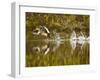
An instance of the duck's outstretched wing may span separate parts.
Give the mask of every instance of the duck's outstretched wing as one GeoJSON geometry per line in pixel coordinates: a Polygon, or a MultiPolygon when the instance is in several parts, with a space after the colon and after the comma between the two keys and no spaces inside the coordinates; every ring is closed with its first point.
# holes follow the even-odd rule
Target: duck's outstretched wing
{"type": "Polygon", "coordinates": [[[50,33],[50,32],[47,27],[44,26],[45,31],[48,33],[50,33]]]}

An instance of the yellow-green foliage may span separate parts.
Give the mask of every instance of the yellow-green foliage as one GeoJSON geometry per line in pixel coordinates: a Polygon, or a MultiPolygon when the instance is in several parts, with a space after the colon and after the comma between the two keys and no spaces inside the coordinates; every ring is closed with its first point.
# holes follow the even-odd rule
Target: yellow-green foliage
{"type": "Polygon", "coordinates": [[[34,28],[41,26],[39,25],[44,26],[45,26],[50,30],[51,34],[53,30],[55,30],[60,33],[64,32],[65,33],[69,34],[69,37],[73,30],[75,30],[77,32],[81,31],[86,35],[84,36],[89,36],[89,15],[82,15],[68,14],[56,14],[52,13],[54,14],[50,13],[38,13],[26,12],[26,30],[27,38],[30,34],[32,38],[32,36],[31,33],[33,29],[36,29],[34,28]]]}
{"type": "Polygon", "coordinates": [[[80,35],[80,31],[83,32],[83,33],[85,37],[89,37],[89,23],[90,19],[89,15],[85,15],[67,14],[63,14],[45,13],[40,13],[26,12],[25,16],[26,16],[26,48],[26,67],[43,66],[52,66],[65,65],[88,64],[89,64],[89,44],[87,44],[87,43],[83,45],[78,43],[75,49],[72,49],[70,42],[59,43],[55,42],[46,42],[42,40],[46,38],[40,35],[36,36],[35,37],[32,33],[33,29],[34,31],[36,27],[42,26],[46,26],[50,31],[50,37],[51,39],[55,37],[55,34],[54,36],[53,31],[59,33],[60,37],[63,39],[69,39],[71,34],[73,30],[79,35],[80,35]],[[33,49],[35,47],[37,47],[41,50],[35,52],[33,49]],[[45,52],[48,47],[50,50],[45,56],[44,53],[45,52]],[[47,47],[47,48],[44,47],[48,46],[47,47]],[[59,45],[60,43],[60,47],[59,45]]]}

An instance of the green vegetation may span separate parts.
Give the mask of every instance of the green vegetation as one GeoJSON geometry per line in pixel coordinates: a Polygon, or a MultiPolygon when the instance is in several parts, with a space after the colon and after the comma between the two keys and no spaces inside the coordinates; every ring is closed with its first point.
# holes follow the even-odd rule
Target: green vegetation
{"type": "Polygon", "coordinates": [[[73,31],[75,31],[77,35],[80,35],[80,32],[82,32],[86,38],[89,37],[90,16],[89,15],[85,15],[69,14],[63,14],[45,13],[40,13],[26,12],[25,17],[26,15],[26,58],[25,56],[26,62],[26,67],[32,67],[47,66],[51,66],[68,65],[74,65],[89,64],[89,44],[88,42],[83,44],[83,43],[76,43],[71,44],[69,40],[66,39],[69,39],[73,31]],[[50,32],[50,37],[46,37],[39,35],[33,35],[33,30],[37,29],[35,28],[40,28],[40,26],[46,26],[50,32]],[[52,39],[56,38],[55,34],[59,34],[60,38],[64,40],[64,39],[68,41],[49,41],[46,39],[52,39]],[[74,45],[74,49],[73,47],[74,45]]]}
{"type": "Polygon", "coordinates": [[[51,34],[52,35],[53,35],[53,31],[55,31],[59,33],[60,33],[61,36],[66,38],[66,35],[68,39],[69,38],[73,30],[78,34],[80,34],[80,30],[81,31],[85,34],[83,35],[87,37],[89,36],[89,15],[83,15],[67,14],[59,14],[43,13],[38,13],[26,12],[26,37],[29,39],[39,39],[37,38],[42,39],[43,37],[44,36],[40,37],[42,36],[36,37],[35,35],[35,38],[32,34],[32,31],[37,27],[41,26],[45,26],[50,30],[51,34]]]}
{"type": "Polygon", "coordinates": [[[52,43],[48,44],[50,49],[50,50],[45,56],[43,49],[42,51],[42,47],[39,53],[39,51],[34,51],[33,48],[37,46],[40,46],[41,47],[46,45],[47,43],[40,41],[32,41],[34,42],[30,41],[32,42],[27,42],[28,46],[27,47],[26,62],[26,67],[32,67],[47,66],[59,66],[63,65],[61,66],[66,65],[78,65],[89,64],[89,44],[85,43],[81,49],[81,45],[79,44],[78,43],[75,49],[72,49],[72,48],[69,41],[63,42],[61,44],[54,52],[53,50],[56,46],[53,44],[52,43]]]}

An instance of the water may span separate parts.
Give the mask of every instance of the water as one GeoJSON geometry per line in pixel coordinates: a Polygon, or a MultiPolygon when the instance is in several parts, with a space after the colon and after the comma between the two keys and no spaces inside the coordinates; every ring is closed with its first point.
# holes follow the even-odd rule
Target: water
{"type": "Polygon", "coordinates": [[[26,45],[26,67],[33,67],[48,66],[55,66],[70,65],[76,65],[89,64],[89,42],[87,41],[79,41],[73,40],[75,41],[67,40],[61,40],[57,39],[59,40],[27,40],[26,45]]]}

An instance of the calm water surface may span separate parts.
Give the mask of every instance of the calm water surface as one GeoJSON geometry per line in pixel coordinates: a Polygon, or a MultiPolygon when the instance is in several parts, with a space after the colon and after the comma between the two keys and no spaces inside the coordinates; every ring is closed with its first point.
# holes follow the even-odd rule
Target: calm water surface
{"type": "Polygon", "coordinates": [[[62,41],[56,40],[56,41],[40,40],[37,41],[33,40],[29,40],[31,41],[27,41],[26,44],[26,67],[32,67],[47,66],[54,66],[69,65],[74,65],[89,64],[89,42],[87,41],[69,41],[71,40],[62,41]]]}

